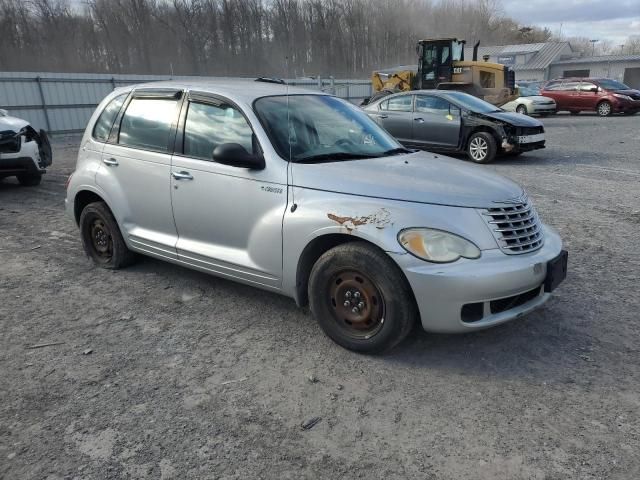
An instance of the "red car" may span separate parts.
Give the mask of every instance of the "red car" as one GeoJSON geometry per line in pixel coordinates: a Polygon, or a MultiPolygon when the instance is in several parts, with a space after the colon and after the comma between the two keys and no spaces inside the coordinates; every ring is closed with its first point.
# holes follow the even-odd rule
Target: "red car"
{"type": "Polygon", "coordinates": [[[611,79],[601,78],[566,78],[552,80],[546,83],[539,94],[554,99],[557,105],[557,111],[565,110],[576,116],[580,111],[595,111],[601,116],[608,116],[614,113],[620,113],[632,115],[640,111],[640,91],[633,89],[622,83],[611,79]]]}

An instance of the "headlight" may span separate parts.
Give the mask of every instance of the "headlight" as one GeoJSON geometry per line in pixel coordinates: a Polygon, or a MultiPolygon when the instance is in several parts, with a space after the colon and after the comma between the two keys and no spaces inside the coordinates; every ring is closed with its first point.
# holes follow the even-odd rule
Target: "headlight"
{"type": "Polygon", "coordinates": [[[446,263],[453,262],[461,258],[475,259],[480,257],[481,253],[478,247],[469,241],[459,236],[444,231],[426,228],[414,228],[401,231],[398,235],[398,240],[402,247],[414,256],[427,261],[437,263],[446,263]]]}
{"type": "Polygon", "coordinates": [[[619,94],[615,93],[612,95],[614,96],[621,99],[630,101],[634,100],[631,97],[623,94],[619,94]]]}

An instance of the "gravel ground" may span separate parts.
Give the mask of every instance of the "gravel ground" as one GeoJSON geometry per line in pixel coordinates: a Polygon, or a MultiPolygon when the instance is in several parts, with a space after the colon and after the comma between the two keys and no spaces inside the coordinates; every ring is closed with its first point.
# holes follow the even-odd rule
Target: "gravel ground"
{"type": "Polygon", "coordinates": [[[570,254],[570,275],[545,307],[520,320],[482,332],[457,336],[429,335],[418,331],[389,355],[371,358],[343,350],[325,337],[309,314],[289,299],[147,258],[124,271],[110,272],[93,267],[83,253],[75,225],[63,215],[64,181],[74,167],[78,138],[61,138],[54,143],[54,166],[38,188],[20,188],[12,178],[0,182],[0,479],[207,478],[242,479],[254,478],[579,479],[640,479],[639,258],[640,197],[639,117],[600,118],[583,115],[545,119],[549,148],[486,166],[525,185],[544,220],[560,230],[570,254]],[[314,416],[322,419],[311,430],[302,430],[300,424],[314,416]],[[47,347],[28,349],[35,344],[58,343],[47,347]]]}

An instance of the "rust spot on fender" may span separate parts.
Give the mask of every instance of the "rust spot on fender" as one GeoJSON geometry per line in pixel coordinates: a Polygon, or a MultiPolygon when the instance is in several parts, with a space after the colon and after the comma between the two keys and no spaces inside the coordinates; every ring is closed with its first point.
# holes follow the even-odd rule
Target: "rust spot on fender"
{"type": "Polygon", "coordinates": [[[327,217],[331,220],[346,228],[350,232],[360,226],[368,224],[374,225],[377,229],[383,229],[391,223],[389,211],[382,207],[379,211],[366,216],[361,216],[357,217],[353,216],[342,216],[332,213],[328,213],[327,217]]]}

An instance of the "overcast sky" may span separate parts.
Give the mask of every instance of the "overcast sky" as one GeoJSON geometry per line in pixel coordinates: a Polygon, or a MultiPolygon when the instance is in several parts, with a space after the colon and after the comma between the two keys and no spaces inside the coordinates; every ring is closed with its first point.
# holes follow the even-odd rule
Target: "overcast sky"
{"type": "Polygon", "coordinates": [[[591,39],[610,39],[615,45],[622,44],[629,35],[640,35],[640,0],[502,0],[506,13],[520,22],[550,28],[553,33],[557,35],[562,27],[562,35],[566,37],[574,36],[587,37],[591,39]]]}

